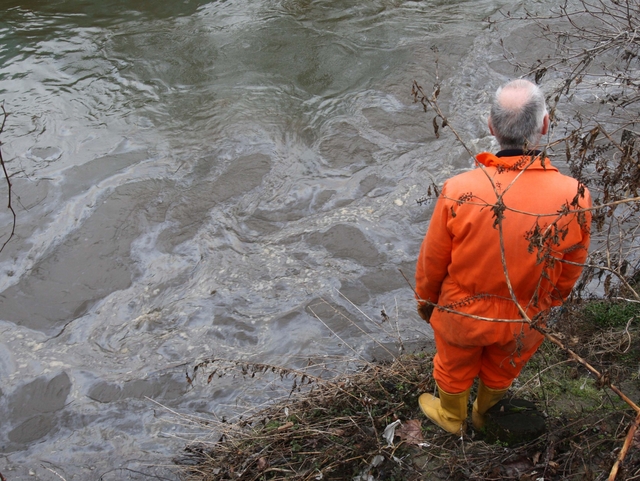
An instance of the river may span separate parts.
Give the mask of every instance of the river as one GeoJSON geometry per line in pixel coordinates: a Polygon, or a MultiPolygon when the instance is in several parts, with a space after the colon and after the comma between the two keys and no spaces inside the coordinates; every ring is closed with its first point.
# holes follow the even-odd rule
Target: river
{"type": "MultiPolygon", "coordinates": [[[[201,360],[213,358],[258,362],[293,368],[314,362],[347,368],[352,360],[373,358],[385,350],[428,345],[430,329],[414,312],[413,293],[399,270],[412,279],[418,250],[428,223],[431,207],[417,203],[430,186],[473,165],[447,128],[436,139],[430,115],[411,101],[413,79],[430,91],[437,71],[442,83],[441,101],[453,124],[476,151],[494,148],[485,126],[491,94],[499,84],[516,75],[504,59],[498,39],[512,34],[515,24],[490,29],[482,19],[515,6],[499,0],[425,1],[194,0],[161,2],[0,0],[0,98],[9,114],[2,137],[2,153],[12,177],[12,204],[17,214],[16,233],[0,254],[0,472],[9,480],[67,480],[176,479],[171,460],[187,442],[204,435],[179,416],[230,416],[282,394],[278,382],[259,385],[231,373],[207,384],[202,377],[189,384],[186,374],[201,360]]],[[[13,218],[6,206],[7,185],[0,184],[0,244],[7,240],[13,218]]]]}

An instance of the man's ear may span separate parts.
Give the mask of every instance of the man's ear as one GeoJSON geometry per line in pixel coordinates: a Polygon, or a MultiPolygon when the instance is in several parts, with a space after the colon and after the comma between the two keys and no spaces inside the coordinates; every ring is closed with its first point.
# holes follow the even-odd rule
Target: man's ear
{"type": "Polygon", "coordinates": [[[491,135],[495,136],[491,117],[489,117],[488,120],[488,127],[491,134],[491,135]]]}
{"type": "Polygon", "coordinates": [[[541,131],[541,133],[542,135],[546,135],[548,131],[549,127],[550,120],[549,119],[549,114],[547,113],[544,118],[543,121],[543,125],[541,131]]]}

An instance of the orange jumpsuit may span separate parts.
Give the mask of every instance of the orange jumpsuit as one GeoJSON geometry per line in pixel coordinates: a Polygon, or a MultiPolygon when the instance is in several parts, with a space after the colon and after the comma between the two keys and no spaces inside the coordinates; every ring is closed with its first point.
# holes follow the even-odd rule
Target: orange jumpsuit
{"type": "MultiPolygon", "coordinates": [[[[479,154],[475,160],[485,166],[458,175],[446,181],[438,199],[418,259],[416,273],[416,291],[420,298],[438,304],[430,319],[434,334],[437,352],[434,361],[434,376],[440,388],[449,393],[458,393],[470,388],[478,375],[489,389],[502,389],[508,387],[542,342],[543,336],[521,321],[522,317],[509,292],[501,253],[499,228],[495,223],[496,190],[503,194],[504,209],[502,222],[504,253],[508,275],[519,304],[531,318],[539,312],[560,304],[568,297],[582,270],[581,265],[587,257],[591,217],[589,212],[557,214],[563,207],[572,211],[577,207],[570,205],[578,193],[579,183],[573,178],[560,174],[550,161],[506,151],[501,158],[488,152],[479,154]],[[531,234],[537,225],[540,230],[555,223],[557,236],[551,241],[538,242],[542,250],[530,245],[531,234]],[[484,321],[469,317],[464,314],[494,319],[509,319],[517,322],[484,321]]],[[[590,193],[585,189],[577,198],[581,209],[591,207],[590,193]]]]}

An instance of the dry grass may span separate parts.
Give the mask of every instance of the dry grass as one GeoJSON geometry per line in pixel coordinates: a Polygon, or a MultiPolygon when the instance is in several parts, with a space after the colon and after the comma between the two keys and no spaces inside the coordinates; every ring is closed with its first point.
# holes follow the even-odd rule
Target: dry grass
{"type": "Polygon", "coordinates": [[[404,446],[387,447],[382,435],[385,427],[397,419],[409,419],[415,415],[416,395],[429,386],[424,383],[430,363],[415,357],[387,364],[371,365],[352,375],[328,381],[315,380],[283,403],[275,405],[235,425],[225,426],[219,443],[212,445],[195,444],[186,448],[187,455],[178,463],[192,466],[185,469],[185,479],[195,480],[260,479],[351,479],[370,464],[378,454],[386,459],[375,469],[376,473],[396,471],[398,465],[409,471],[413,470],[411,463],[391,461],[394,457],[400,459],[406,455],[404,446]]]}
{"type": "MultiPolygon", "coordinates": [[[[223,480],[408,480],[431,479],[474,480],[598,480],[607,478],[634,415],[616,396],[597,387],[587,372],[572,362],[555,346],[546,343],[513,386],[512,394],[535,402],[547,417],[548,433],[529,443],[514,447],[487,443],[469,427],[463,439],[445,433],[425,419],[417,407],[417,395],[434,389],[430,356],[409,355],[388,363],[369,365],[358,372],[332,380],[309,379],[301,390],[296,389],[286,401],[275,404],[238,423],[224,423],[215,427],[221,437],[214,443],[192,443],[176,461],[186,481],[223,480]],[[385,427],[397,420],[401,422],[390,445],[384,437],[385,427]]],[[[639,387],[640,347],[638,329],[631,322],[619,329],[579,328],[584,322],[570,312],[557,324],[562,326],[560,334],[593,359],[600,359],[606,372],[616,372],[629,394],[637,398],[639,387]]],[[[637,436],[617,478],[627,480],[640,479],[640,440],[637,436]]]]}

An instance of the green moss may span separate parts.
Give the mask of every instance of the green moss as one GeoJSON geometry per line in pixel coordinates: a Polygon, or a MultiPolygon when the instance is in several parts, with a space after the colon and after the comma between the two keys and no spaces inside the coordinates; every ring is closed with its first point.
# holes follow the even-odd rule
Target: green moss
{"type": "Polygon", "coordinates": [[[628,302],[615,302],[602,300],[600,301],[594,301],[590,302],[583,307],[582,312],[586,320],[601,328],[623,327],[634,317],[640,315],[640,304],[628,302]]]}
{"type": "Polygon", "coordinates": [[[282,423],[276,420],[271,420],[264,426],[264,430],[266,431],[270,431],[276,429],[282,425],[282,423]]]}

